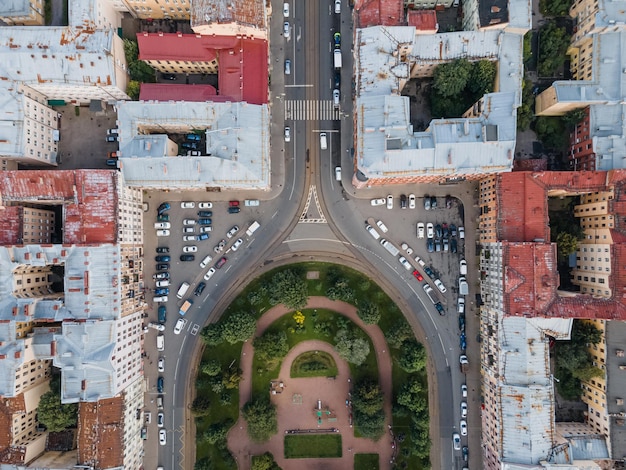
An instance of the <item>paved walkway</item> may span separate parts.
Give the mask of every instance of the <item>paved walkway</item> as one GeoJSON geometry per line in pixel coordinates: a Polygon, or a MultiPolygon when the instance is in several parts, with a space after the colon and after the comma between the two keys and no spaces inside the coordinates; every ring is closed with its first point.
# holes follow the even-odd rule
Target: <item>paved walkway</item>
{"type": "MultiPolygon", "coordinates": [[[[250,441],[247,434],[247,425],[242,416],[228,434],[228,447],[237,460],[239,470],[249,470],[251,457],[269,451],[283,470],[295,469],[302,470],[324,469],[329,470],[344,470],[354,468],[353,453],[379,453],[380,469],[389,469],[393,451],[390,436],[387,432],[377,443],[363,438],[356,438],[348,421],[348,410],[345,404],[350,384],[349,365],[338,356],[330,344],[322,341],[313,340],[300,343],[291,349],[281,366],[279,378],[284,383],[285,392],[271,396],[272,402],[277,406],[278,420],[278,433],[265,443],[257,444],[250,441]],[[328,423],[324,420],[321,428],[337,428],[342,437],[343,457],[335,459],[284,459],[283,438],[287,429],[317,429],[317,419],[314,412],[318,400],[322,400],[323,407],[328,406],[337,416],[337,421],[328,423]],[[334,380],[322,377],[291,379],[290,374],[291,363],[300,353],[312,350],[326,351],[333,356],[338,366],[338,374],[334,380]],[[302,404],[293,404],[293,394],[301,394],[302,404]]],[[[392,401],[392,366],[386,342],[382,332],[378,326],[364,324],[357,315],[355,306],[339,301],[332,301],[325,297],[310,297],[306,309],[328,309],[344,315],[364,330],[372,341],[378,363],[379,381],[384,398],[385,425],[390,424],[392,401]]],[[[242,348],[241,368],[243,372],[243,379],[240,383],[240,408],[251,398],[253,352],[252,341],[247,341],[242,348]]],[[[258,321],[255,337],[260,336],[276,319],[293,311],[280,304],[266,312],[258,321]]]]}

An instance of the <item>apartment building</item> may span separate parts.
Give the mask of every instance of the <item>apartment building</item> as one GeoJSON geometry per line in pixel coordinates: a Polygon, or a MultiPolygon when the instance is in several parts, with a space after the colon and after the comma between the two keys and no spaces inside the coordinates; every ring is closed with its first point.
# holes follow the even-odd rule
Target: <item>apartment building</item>
{"type": "Polygon", "coordinates": [[[44,25],[44,0],[6,0],[0,4],[0,19],[6,26],[40,26],[44,25]]]}
{"type": "Polygon", "coordinates": [[[192,0],[114,0],[117,8],[121,11],[129,11],[134,17],[142,19],[161,19],[184,20],[190,20],[192,0]]]}
{"type": "Polygon", "coordinates": [[[195,0],[190,4],[191,12],[190,21],[193,31],[198,34],[205,35],[228,36],[238,36],[250,39],[268,39],[268,35],[270,8],[263,0],[195,0]]]}

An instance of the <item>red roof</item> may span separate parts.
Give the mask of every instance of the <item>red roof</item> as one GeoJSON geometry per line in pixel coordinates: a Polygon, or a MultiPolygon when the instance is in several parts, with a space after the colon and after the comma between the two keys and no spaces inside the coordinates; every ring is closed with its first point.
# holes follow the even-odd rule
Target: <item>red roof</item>
{"type": "Polygon", "coordinates": [[[250,38],[241,38],[234,36],[206,36],[191,34],[138,33],[137,38],[140,52],[139,58],[143,60],[170,60],[199,62],[217,59],[218,63],[218,80],[219,94],[222,98],[214,101],[224,101],[228,100],[236,102],[244,101],[253,104],[268,104],[268,44],[266,40],[250,38]]]}
{"type": "Polygon", "coordinates": [[[211,101],[218,101],[217,90],[212,85],[178,84],[148,83],[141,83],[139,99],[143,101],[167,101],[171,100],[176,101],[202,102],[211,101]]]}
{"type": "Polygon", "coordinates": [[[124,446],[123,442],[124,430],[124,401],[121,395],[113,398],[100,400],[96,402],[79,402],[78,449],[78,462],[83,465],[91,465],[96,468],[103,469],[124,466],[124,446]]]}
{"type": "Polygon", "coordinates": [[[548,162],[547,158],[542,158],[540,159],[526,159],[522,160],[516,159],[513,163],[513,171],[530,171],[537,172],[546,171],[548,162]]]}
{"type": "MultiPolygon", "coordinates": [[[[114,170],[21,170],[0,172],[0,196],[4,205],[11,202],[15,205],[22,203],[41,204],[53,206],[63,205],[63,243],[74,244],[86,244],[117,243],[118,202],[118,183],[119,173],[114,170]]],[[[14,244],[16,240],[11,233],[0,230],[0,244],[14,244]]],[[[9,219],[17,224],[19,220],[9,219]]]]}
{"type": "Polygon", "coordinates": [[[403,0],[355,0],[355,4],[354,8],[357,13],[357,26],[362,28],[379,25],[388,26],[397,26],[406,24],[404,16],[404,4],[403,0]]]}
{"type": "Polygon", "coordinates": [[[407,15],[407,22],[409,26],[414,26],[417,30],[425,32],[436,32],[438,29],[438,24],[436,12],[433,10],[408,10],[407,15]]]}

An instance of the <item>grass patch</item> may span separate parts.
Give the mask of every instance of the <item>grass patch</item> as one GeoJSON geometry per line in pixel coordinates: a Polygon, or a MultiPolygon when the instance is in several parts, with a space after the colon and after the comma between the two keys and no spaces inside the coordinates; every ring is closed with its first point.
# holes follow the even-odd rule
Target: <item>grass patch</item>
{"type": "Polygon", "coordinates": [[[323,351],[309,351],[300,355],[293,361],[290,374],[292,378],[317,377],[333,377],[337,375],[338,369],[333,357],[329,354],[323,351]]]}
{"type": "Polygon", "coordinates": [[[338,434],[321,434],[319,435],[289,435],[285,436],[284,445],[284,454],[286,459],[301,458],[338,458],[342,457],[342,437],[338,434]]]}
{"type": "Polygon", "coordinates": [[[355,454],[354,459],[354,470],[379,470],[379,454],[368,453],[370,454],[355,454]]]}

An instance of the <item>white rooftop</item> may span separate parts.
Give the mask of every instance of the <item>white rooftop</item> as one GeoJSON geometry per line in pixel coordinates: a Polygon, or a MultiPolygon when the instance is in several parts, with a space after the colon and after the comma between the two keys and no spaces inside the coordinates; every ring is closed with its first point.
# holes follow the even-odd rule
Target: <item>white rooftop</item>
{"type": "Polygon", "coordinates": [[[129,101],[118,103],[118,122],[120,130],[120,146],[123,150],[120,165],[125,181],[128,185],[146,188],[168,188],[203,189],[210,185],[231,188],[268,190],[270,186],[269,112],[266,105],[253,105],[243,102],[212,103],[158,102],[138,102],[129,101]],[[134,155],[124,150],[132,146],[131,142],[141,133],[185,133],[203,129],[206,137],[206,147],[200,149],[202,155],[197,157],[152,157],[146,152],[136,151],[134,155]]]}
{"type": "Polygon", "coordinates": [[[0,4],[0,17],[21,16],[26,16],[30,14],[30,10],[31,6],[29,0],[3,0],[0,4]]]}
{"type": "Polygon", "coordinates": [[[18,85],[14,82],[0,82],[0,155],[11,156],[22,156],[24,151],[24,113],[23,94],[18,93],[18,85]]]}

